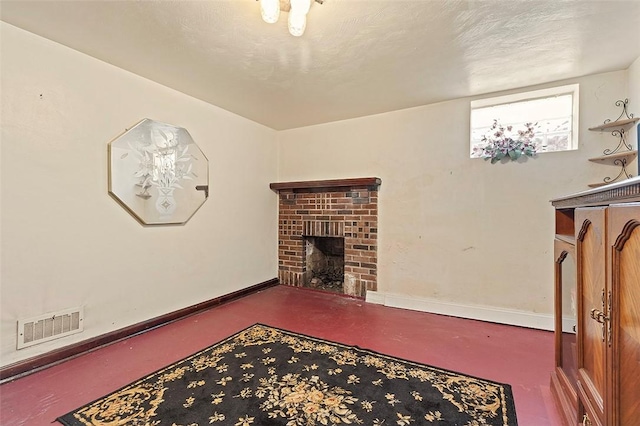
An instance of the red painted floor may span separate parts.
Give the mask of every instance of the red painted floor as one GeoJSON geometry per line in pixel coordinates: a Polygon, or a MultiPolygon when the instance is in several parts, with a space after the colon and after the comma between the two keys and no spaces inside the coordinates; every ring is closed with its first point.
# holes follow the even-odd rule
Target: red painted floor
{"type": "Polygon", "coordinates": [[[360,300],[291,287],[278,286],[109,346],[42,371],[0,386],[0,424],[4,426],[26,425],[31,426],[50,425],[57,417],[123,386],[132,381],[191,354],[257,322],[351,345],[355,345],[391,355],[496,381],[510,384],[513,390],[519,425],[524,426],[561,425],[560,420],[552,401],[549,386],[550,373],[553,367],[553,334],[548,332],[449,317],[368,304],[360,300]]]}

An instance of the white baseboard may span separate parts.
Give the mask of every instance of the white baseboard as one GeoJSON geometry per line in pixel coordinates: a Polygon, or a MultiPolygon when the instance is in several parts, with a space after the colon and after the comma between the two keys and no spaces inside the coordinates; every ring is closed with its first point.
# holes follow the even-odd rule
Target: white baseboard
{"type": "Polygon", "coordinates": [[[373,291],[367,291],[366,302],[387,306],[470,319],[551,331],[554,331],[554,316],[550,314],[541,314],[533,312],[487,306],[455,303],[426,298],[413,297],[404,295],[373,291]]]}

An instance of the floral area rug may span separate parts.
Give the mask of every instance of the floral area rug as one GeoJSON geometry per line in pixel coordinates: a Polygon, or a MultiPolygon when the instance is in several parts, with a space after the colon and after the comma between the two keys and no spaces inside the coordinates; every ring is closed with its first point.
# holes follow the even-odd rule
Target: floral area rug
{"type": "Polygon", "coordinates": [[[335,425],[440,425],[493,425],[512,426],[517,424],[513,399],[510,386],[403,360],[362,349],[322,340],[263,325],[256,324],[212,346],[57,419],[65,425],[141,425],[197,426],[212,425],[254,426],[284,425],[289,426],[335,425]]]}

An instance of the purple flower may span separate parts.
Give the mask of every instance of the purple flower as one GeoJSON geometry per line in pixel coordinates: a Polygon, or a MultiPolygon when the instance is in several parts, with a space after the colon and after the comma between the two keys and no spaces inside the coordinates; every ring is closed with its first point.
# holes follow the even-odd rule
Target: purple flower
{"type": "Polygon", "coordinates": [[[508,156],[511,160],[515,160],[522,155],[533,156],[536,154],[536,145],[532,142],[537,124],[525,123],[526,130],[519,129],[517,132],[517,138],[515,139],[511,136],[514,134],[512,125],[508,125],[506,129],[495,119],[490,129],[481,139],[483,145],[474,148],[474,152],[480,155],[494,163],[503,158],[508,156]]]}

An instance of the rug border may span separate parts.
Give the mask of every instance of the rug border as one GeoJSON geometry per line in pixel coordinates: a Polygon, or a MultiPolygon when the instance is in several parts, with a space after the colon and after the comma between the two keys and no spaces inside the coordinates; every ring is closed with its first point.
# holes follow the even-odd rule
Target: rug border
{"type": "Polygon", "coordinates": [[[327,339],[316,337],[303,333],[288,330],[283,328],[262,323],[256,322],[216,342],[210,344],[204,348],[192,354],[177,360],[138,379],[135,379],[122,386],[76,408],[58,417],[54,420],[66,426],[74,426],[61,419],[63,417],[68,416],[80,409],[128,387],[139,383],[178,364],[198,356],[213,346],[219,345],[234,338],[238,335],[253,327],[258,326],[268,327],[292,335],[300,336],[317,342],[334,344],[345,349],[355,349],[382,357],[387,359],[400,361],[416,367],[426,367],[444,373],[455,375],[460,375],[488,382],[508,388],[511,393],[511,399],[505,398],[508,413],[510,407],[514,415],[514,424],[508,426],[517,426],[517,415],[512,385],[468,374],[433,366],[429,364],[408,360],[400,357],[384,354],[371,349],[363,348],[357,345],[351,345],[327,339]]]}

